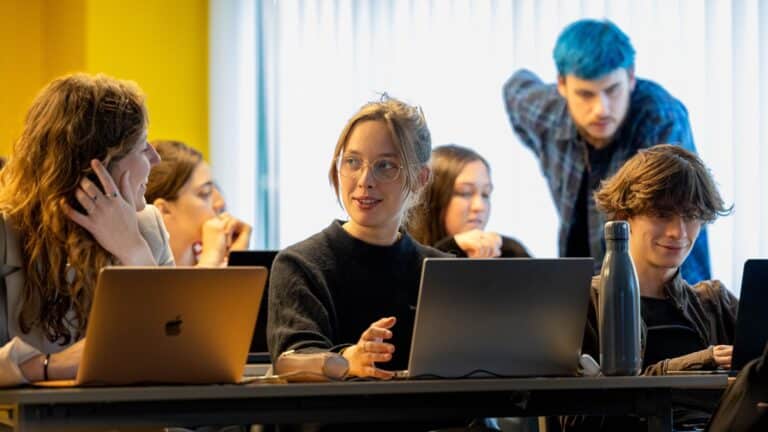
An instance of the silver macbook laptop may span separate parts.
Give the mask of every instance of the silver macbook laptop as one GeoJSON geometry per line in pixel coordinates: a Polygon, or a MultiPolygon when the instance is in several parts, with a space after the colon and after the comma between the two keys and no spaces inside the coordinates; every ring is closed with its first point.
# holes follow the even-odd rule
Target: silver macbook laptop
{"type": "Polygon", "coordinates": [[[133,267],[108,267],[100,272],[89,319],[83,356],[76,380],[46,382],[50,386],[89,385],[119,385],[153,383],[192,384],[233,383],[241,381],[268,271],[261,267],[214,268],[133,267]]]}
{"type": "MultiPolygon", "coordinates": [[[[271,363],[271,357],[268,351],[267,340],[267,317],[268,303],[269,281],[267,280],[262,297],[260,308],[252,339],[248,356],[248,364],[267,364],[271,363]]],[[[255,266],[264,267],[270,270],[273,262],[279,250],[249,250],[247,251],[231,251],[228,258],[228,266],[232,267],[239,266],[255,266]]]]}
{"type": "Polygon", "coordinates": [[[592,258],[536,259],[513,258],[487,259],[437,258],[424,261],[407,376],[411,378],[445,378],[511,376],[570,376],[576,374],[586,321],[593,264],[592,258]]]}

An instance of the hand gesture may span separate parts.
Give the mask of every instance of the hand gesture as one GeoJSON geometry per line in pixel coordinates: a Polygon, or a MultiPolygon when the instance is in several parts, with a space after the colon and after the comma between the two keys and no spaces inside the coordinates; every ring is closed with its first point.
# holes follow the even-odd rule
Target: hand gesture
{"type": "Polygon", "coordinates": [[[375,363],[379,362],[381,363],[390,361],[395,348],[391,343],[384,342],[382,340],[391,339],[393,335],[390,329],[396,324],[396,317],[381,318],[363,332],[358,342],[344,350],[343,355],[349,363],[349,375],[360,377],[371,377],[383,379],[389,379],[394,376],[394,372],[383,370],[376,367],[375,363]]]}
{"type": "Polygon", "coordinates": [[[486,258],[499,257],[501,253],[502,238],[499,234],[492,232],[488,232],[478,229],[471,230],[454,235],[454,240],[463,251],[471,258],[486,258]]]}
{"type": "MultiPolygon", "coordinates": [[[[231,232],[231,239],[229,249],[229,251],[247,250],[249,246],[252,229],[250,225],[241,220],[232,217],[231,232]]],[[[229,216],[226,212],[225,215],[229,216]]]]}
{"type": "Polygon", "coordinates": [[[733,347],[732,345],[717,345],[713,347],[713,355],[715,362],[717,366],[726,369],[730,369],[732,361],[733,347]]]}
{"type": "Polygon", "coordinates": [[[82,213],[74,209],[63,199],[60,204],[65,214],[73,221],[91,233],[97,242],[105,249],[113,255],[124,265],[156,265],[155,261],[147,244],[139,231],[137,214],[134,199],[134,194],[130,186],[130,171],[126,171],[121,177],[119,190],[109,173],[101,162],[95,159],[90,163],[101,184],[104,192],[88,178],[83,178],[75,192],[75,197],[86,212],[82,213]]]}
{"type": "Polygon", "coordinates": [[[198,266],[218,267],[226,265],[227,257],[230,250],[245,250],[248,246],[252,229],[249,225],[242,221],[233,217],[227,213],[223,213],[208,220],[203,224],[202,231],[202,249],[198,261],[198,266]]]}

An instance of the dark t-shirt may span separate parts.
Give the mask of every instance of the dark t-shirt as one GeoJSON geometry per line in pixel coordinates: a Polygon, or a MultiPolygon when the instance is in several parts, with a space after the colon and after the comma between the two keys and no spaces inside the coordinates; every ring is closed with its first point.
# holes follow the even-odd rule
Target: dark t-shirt
{"type": "Polygon", "coordinates": [[[646,335],[645,350],[643,358],[643,369],[665,359],[676,357],[707,348],[700,337],[693,329],[671,298],[662,298],[641,297],[641,311],[647,330],[646,335]]]}
{"type": "Polygon", "coordinates": [[[664,325],[678,325],[688,327],[690,326],[683,316],[681,311],[677,307],[672,299],[666,298],[641,297],[641,308],[644,321],[647,327],[652,327],[664,325]]]}
{"type": "Polygon", "coordinates": [[[565,257],[587,257],[596,256],[591,253],[589,239],[589,220],[588,203],[590,198],[599,187],[602,180],[607,178],[610,167],[610,161],[613,150],[611,146],[598,150],[581,140],[588,151],[589,163],[583,173],[573,213],[572,224],[567,236],[566,251],[565,257]]]}

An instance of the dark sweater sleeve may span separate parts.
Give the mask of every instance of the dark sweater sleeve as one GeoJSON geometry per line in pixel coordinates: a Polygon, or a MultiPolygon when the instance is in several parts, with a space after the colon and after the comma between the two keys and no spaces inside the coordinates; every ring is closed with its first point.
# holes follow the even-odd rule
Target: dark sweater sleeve
{"type": "MultiPolygon", "coordinates": [[[[516,240],[502,235],[501,257],[516,258],[531,257],[531,256],[523,245],[516,240]]],[[[455,241],[455,236],[448,236],[435,243],[434,248],[444,252],[450,253],[459,258],[465,258],[468,256],[455,241]]]]}
{"type": "Polygon", "coordinates": [[[520,242],[512,238],[502,236],[501,257],[516,258],[526,258],[531,257],[530,253],[527,250],[520,242]]]}
{"type": "Polygon", "coordinates": [[[436,243],[433,247],[441,251],[450,253],[459,258],[463,258],[467,257],[467,255],[456,242],[454,236],[449,236],[442,239],[436,243]]]}
{"type": "Polygon", "coordinates": [[[282,353],[289,350],[294,350],[306,352],[335,350],[332,340],[332,323],[333,305],[330,293],[316,270],[310,266],[297,254],[290,251],[279,253],[273,264],[269,291],[267,337],[268,346],[273,362],[282,353]]]}

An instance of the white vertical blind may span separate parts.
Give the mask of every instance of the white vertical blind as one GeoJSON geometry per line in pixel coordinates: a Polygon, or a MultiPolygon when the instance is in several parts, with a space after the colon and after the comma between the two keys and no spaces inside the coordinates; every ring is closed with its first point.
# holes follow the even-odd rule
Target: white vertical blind
{"type": "Polygon", "coordinates": [[[214,177],[225,195],[229,212],[246,221],[255,221],[257,212],[256,194],[257,180],[255,167],[257,144],[256,104],[257,100],[255,88],[257,81],[255,47],[256,43],[255,22],[257,4],[247,0],[211,1],[209,21],[210,83],[209,91],[210,157],[214,177]]]}
{"type": "MultiPolygon", "coordinates": [[[[698,151],[712,170],[726,201],[735,204],[735,215],[723,218],[710,227],[710,247],[714,275],[738,293],[743,262],[747,257],[768,256],[768,232],[763,221],[768,214],[768,174],[760,170],[768,160],[768,90],[763,83],[768,79],[768,1],[675,0],[391,0],[266,0],[256,3],[271,26],[265,35],[272,50],[266,56],[269,100],[267,126],[269,143],[279,155],[269,167],[275,175],[276,200],[269,205],[279,205],[279,224],[273,226],[282,248],[324,228],[332,218],[345,217],[327,183],[327,169],[340,129],[359,106],[385,92],[423,107],[436,145],[454,143],[475,148],[491,162],[495,187],[490,228],[521,239],[536,256],[556,256],[557,215],[535,158],[517,140],[508,123],[501,97],[501,86],[514,69],[529,67],[547,81],[555,81],[555,70],[551,53],[556,38],[564,26],[580,17],[610,18],[629,35],[637,51],[636,75],[658,82],[687,105],[698,151]]],[[[241,115],[214,115],[211,127],[214,171],[219,179],[232,177],[231,169],[259,143],[247,141],[249,125],[240,123],[241,115]],[[243,128],[242,139],[224,138],[243,128]]],[[[236,48],[248,42],[227,40],[212,44],[212,63],[218,58],[216,50],[228,50],[238,62],[250,62],[248,51],[236,48]]],[[[228,194],[231,199],[250,203],[258,186],[246,176],[228,194]]],[[[234,79],[228,75],[212,73],[212,101],[219,96],[215,80],[228,81],[231,94],[234,79]]],[[[246,2],[211,1],[212,20],[218,8],[245,7],[246,2]]],[[[242,25],[242,14],[230,14],[231,28],[242,25]]],[[[236,90],[236,97],[247,97],[247,86],[236,90]]],[[[253,37],[241,30],[240,37],[253,37]]]]}

